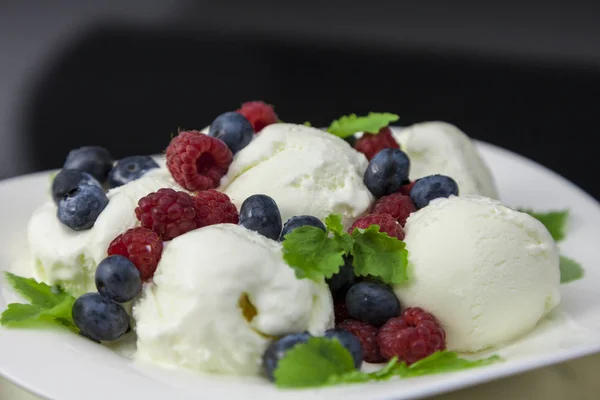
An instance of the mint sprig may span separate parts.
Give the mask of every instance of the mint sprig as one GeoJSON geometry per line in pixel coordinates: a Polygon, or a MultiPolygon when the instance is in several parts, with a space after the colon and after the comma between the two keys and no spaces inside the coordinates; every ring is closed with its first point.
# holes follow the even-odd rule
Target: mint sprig
{"type": "Polygon", "coordinates": [[[314,337],[306,343],[296,345],[283,357],[274,373],[276,385],[281,388],[303,388],[328,386],[340,384],[359,383],[374,381],[383,381],[395,378],[405,378],[456,371],[484,366],[500,361],[498,356],[472,361],[458,357],[457,353],[446,351],[437,352],[409,366],[395,358],[389,361],[381,370],[370,373],[365,373],[355,369],[349,351],[340,344],[337,339],[314,337]]]}
{"type": "Polygon", "coordinates": [[[358,132],[362,132],[376,134],[383,128],[396,121],[399,119],[399,115],[388,113],[379,113],[371,112],[365,116],[358,116],[354,114],[343,116],[336,120],[332,121],[327,131],[339,137],[344,138],[351,136],[358,132]]]}
{"type": "Polygon", "coordinates": [[[355,229],[351,236],[343,230],[342,219],[339,214],[332,214],[325,219],[326,231],[312,226],[306,226],[295,229],[285,236],[283,243],[283,257],[287,264],[294,269],[297,277],[301,279],[306,278],[318,281],[336,274],[344,263],[344,256],[352,255],[355,273],[360,276],[372,276],[381,278],[385,283],[394,284],[405,282],[408,278],[407,267],[408,263],[407,259],[408,253],[405,247],[405,243],[384,233],[379,231],[379,226],[374,225],[365,230],[355,229]]]}
{"type": "Polygon", "coordinates": [[[577,262],[567,257],[560,255],[560,283],[563,284],[571,282],[580,279],[584,276],[584,271],[581,265],[577,262]]]}
{"type": "Polygon", "coordinates": [[[547,212],[537,212],[526,209],[518,210],[524,212],[539,220],[547,229],[550,233],[555,241],[562,241],[566,236],[566,230],[569,214],[569,210],[563,210],[547,212]]]}
{"type": "Polygon", "coordinates": [[[75,325],[72,318],[72,308],[75,301],[74,297],[67,293],[61,288],[57,286],[50,286],[44,283],[40,283],[31,278],[25,278],[6,272],[5,275],[7,280],[15,290],[26,299],[30,301],[30,304],[13,303],[9,304],[7,309],[0,315],[0,325],[17,327],[20,326],[28,326],[41,323],[59,324],[75,330],[75,325]]]}

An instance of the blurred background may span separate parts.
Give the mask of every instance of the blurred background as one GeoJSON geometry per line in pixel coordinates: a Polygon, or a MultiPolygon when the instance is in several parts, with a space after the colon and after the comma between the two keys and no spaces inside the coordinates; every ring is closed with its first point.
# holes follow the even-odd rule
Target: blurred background
{"type": "Polygon", "coordinates": [[[444,120],[455,124],[472,137],[516,151],[562,174],[600,199],[600,183],[593,174],[597,150],[589,143],[600,131],[600,2],[592,0],[547,0],[543,2],[439,0],[403,1],[340,1],[142,0],[64,1],[0,0],[0,178],[61,166],[68,149],[87,144],[107,146],[115,157],[162,151],[177,128],[204,128],[220,113],[237,108],[242,101],[260,99],[275,105],[280,118],[288,122],[312,121],[313,125],[325,125],[342,114],[384,111],[398,113],[404,125],[427,120],[444,120]]]}

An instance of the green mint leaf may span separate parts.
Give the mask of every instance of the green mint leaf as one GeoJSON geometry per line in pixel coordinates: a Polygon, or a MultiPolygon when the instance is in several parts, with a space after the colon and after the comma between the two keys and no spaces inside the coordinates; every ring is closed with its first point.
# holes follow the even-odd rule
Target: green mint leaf
{"type": "Polygon", "coordinates": [[[336,339],[331,339],[320,337],[313,337],[306,343],[299,344],[293,347],[279,362],[278,368],[274,371],[275,383],[279,388],[295,388],[316,387],[326,385],[330,376],[341,375],[348,373],[355,370],[353,359],[349,351],[336,339]]]}
{"type": "Polygon", "coordinates": [[[554,239],[556,241],[560,241],[564,239],[566,235],[566,227],[568,220],[569,214],[569,210],[564,210],[541,213],[542,212],[535,212],[531,210],[518,210],[524,212],[532,216],[542,222],[554,239]]]}
{"type": "Polygon", "coordinates": [[[405,243],[393,237],[388,236],[387,233],[379,232],[380,226],[373,225],[365,230],[361,229],[355,229],[352,233],[354,244],[352,251],[354,258],[353,264],[356,276],[366,276],[371,275],[381,278],[385,283],[392,284],[397,284],[405,282],[409,279],[407,268],[408,264],[408,252],[405,247],[405,243]]]}
{"type": "Polygon", "coordinates": [[[342,138],[348,137],[358,132],[363,132],[377,134],[381,129],[398,120],[399,116],[395,114],[387,113],[376,113],[372,112],[365,116],[358,116],[355,114],[344,116],[332,122],[327,130],[330,133],[342,138]]]}
{"type": "Polygon", "coordinates": [[[306,121],[302,124],[305,126],[310,127],[314,126],[310,123],[312,122],[306,121]]]}
{"type": "Polygon", "coordinates": [[[344,228],[342,222],[342,216],[339,214],[330,214],[325,220],[325,224],[328,232],[333,234],[333,238],[337,243],[341,250],[346,254],[350,253],[353,246],[353,240],[348,233],[344,231],[344,228]]]}
{"type": "Polygon", "coordinates": [[[0,317],[0,325],[15,326],[24,326],[40,322],[49,322],[58,323],[71,328],[74,327],[71,313],[75,298],[56,286],[50,286],[43,283],[39,283],[33,279],[20,277],[8,272],[5,275],[7,280],[15,290],[25,298],[31,302],[31,304],[23,304],[15,303],[9,304],[7,310],[4,311],[0,317]]]}
{"type": "Polygon", "coordinates": [[[568,283],[582,278],[584,274],[584,271],[581,265],[577,262],[571,259],[561,255],[560,258],[560,282],[564,284],[564,283],[568,283]]]}

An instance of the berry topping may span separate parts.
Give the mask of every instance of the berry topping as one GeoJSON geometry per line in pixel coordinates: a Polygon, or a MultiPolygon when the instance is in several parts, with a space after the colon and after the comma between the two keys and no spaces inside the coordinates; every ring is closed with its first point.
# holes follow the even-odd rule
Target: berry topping
{"type": "Polygon", "coordinates": [[[128,331],[130,326],[130,320],[129,316],[123,307],[119,304],[98,293],[86,293],[77,299],[73,305],[72,312],[73,321],[80,331],[81,335],[96,341],[113,341],[118,339],[128,331]]]}
{"type": "Polygon", "coordinates": [[[98,292],[111,300],[120,303],[124,303],[133,300],[141,291],[142,287],[142,283],[139,272],[133,263],[126,257],[119,255],[113,255],[106,258],[98,264],[95,274],[95,281],[98,292]]]}
{"type": "Polygon", "coordinates": [[[399,222],[403,228],[410,214],[416,211],[414,204],[409,196],[398,193],[393,193],[379,199],[374,205],[371,212],[381,214],[389,214],[399,222]]]}
{"type": "Polygon", "coordinates": [[[389,286],[381,283],[369,281],[364,281],[354,284],[348,291],[346,295],[346,305],[349,315],[353,318],[377,326],[381,326],[389,319],[400,315],[400,304],[396,296],[389,286]]]}
{"type": "Polygon", "coordinates": [[[289,234],[295,229],[304,226],[312,226],[326,231],[325,225],[317,218],[313,216],[307,215],[303,215],[301,216],[295,216],[289,219],[283,226],[279,240],[282,241],[285,239],[285,235],[289,234]]]}
{"type": "Polygon", "coordinates": [[[278,240],[282,229],[281,215],[278,207],[276,203],[271,197],[260,194],[249,196],[243,203],[240,210],[239,225],[251,230],[255,231],[262,235],[274,240],[278,240]]]}
{"type": "Polygon", "coordinates": [[[196,204],[193,198],[185,192],[177,191],[168,188],[164,188],[149,194],[138,201],[138,206],[135,210],[136,217],[140,221],[142,226],[152,230],[158,234],[163,240],[167,241],[172,239],[185,233],[200,227],[196,210],[196,204]]]}
{"type": "Polygon", "coordinates": [[[341,344],[349,351],[352,356],[354,360],[355,367],[359,370],[363,360],[363,352],[361,343],[357,336],[356,336],[345,329],[339,328],[334,329],[330,329],[326,331],[324,336],[328,338],[334,338],[340,341],[341,344]]]}
{"type": "Polygon", "coordinates": [[[410,161],[407,155],[403,151],[396,149],[384,149],[371,159],[364,175],[364,183],[374,196],[378,198],[397,192],[400,188],[408,179],[410,167],[410,161]]]}
{"type": "Polygon", "coordinates": [[[370,161],[378,153],[382,150],[390,148],[393,149],[400,149],[400,147],[392,135],[392,130],[388,127],[384,127],[376,134],[364,133],[362,137],[356,141],[354,146],[357,151],[362,152],[370,161]]]}
{"type": "Polygon", "coordinates": [[[346,319],[350,319],[350,317],[347,311],[345,299],[345,296],[337,299],[334,299],[334,311],[335,323],[336,325],[346,320],[346,319]]]}
{"type": "Polygon", "coordinates": [[[113,161],[111,156],[107,149],[97,146],[89,146],[76,149],[70,151],[63,166],[63,169],[76,169],[90,174],[101,183],[105,182],[109,172],[113,166],[113,161]]]}
{"type": "Polygon", "coordinates": [[[238,224],[239,220],[239,214],[235,206],[227,195],[213,189],[211,189],[206,191],[198,192],[193,199],[194,199],[196,206],[196,210],[199,223],[199,227],[201,227],[223,223],[227,223],[238,224]]]}
{"type": "Polygon", "coordinates": [[[450,177],[442,175],[433,175],[421,178],[416,181],[410,192],[410,196],[417,209],[420,209],[428,205],[433,199],[440,198],[446,198],[452,195],[458,195],[459,191],[457,183],[450,177]]]}
{"type": "Polygon", "coordinates": [[[95,185],[81,184],[76,188],[67,192],[58,204],[57,216],[61,223],[76,231],[91,229],[100,214],[107,205],[109,201],[103,189],[95,185]]]}
{"type": "Polygon", "coordinates": [[[67,194],[68,193],[76,189],[81,185],[92,185],[101,188],[101,184],[93,177],[88,173],[78,170],[62,169],[55,177],[52,183],[52,187],[51,189],[54,202],[58,205],[60,200],[64,199],[67,194]]]}
{"type": "Polygon", "coordinates": [[[274,380],[274,371],[277,369],[279,362],[285,355],[288,351],[298,344],[308,342],[311,336],[308,332],[302,332],[300,333],[288,334],[270,344],[263,355],[262,365],[265,372],[269,378],[269,379],[274,380]]]}
{"type": "Polygon", "coordinates": [[[261,101],[250,101],[242,104],[241,108],[237,111],[249,120],[253,128],[254,132],[259,133],[264,127],[278,122],[278,117],[272,106],[261,101]]]}
{"type": "Polygon", "coordinates": [[[415,183],[415,181],[411,181],[413,182],[406,183],[402,185],[398,191],[398,192],[407,196],[411,195],[410,194],[410,192],[415,183]]]}
{"type": "Polygon", "coordinates": [[[356,279],[353,266],[353,257],[347,254],[344,258],[344,265],[340,269],[338,273],[333,275],[331,278],[326,280],[328,284],[333,297],[336,298],[345,297],[348,290],[354,283],[356,279]]]}
{"type": "Polygon", "coordinates": [[[434,316],[426,312],[419,308],[408,308],[403,313],[401,317],[393,318],[386,322],[381,328],[378,335],[378,342],[380,347],[381,355],[387,359],[397,356],[399,360],[411,364],[445,348],[445,332],[437,321],[434,316]]]}
{"type": "Polygon", "coordinates": [[[182,131],[170,143],[166,151],[166,161],[167,167],[175,180],[186,189],[192,191],[200,191],[217,187],[221,179],[226,173],[232,161],[232,153],[223,141],[196,131],[182,131]]]}
{"type": "Polygon", "coordinates": [[[347,232],[351,234],[357,228],[366,229],[372,225],[378,225],[380,228],[380,232],[385,232],[391,237],[395,237],[400,240],[404,240],[404,232],[401,226],[395,218],[388,214],[368,214],[368,215],[358,218],[353,224],[347,232]]]}
{"type": "Polygon", "coordinates": [[[254,134],[253,126],[248,120],[248,119],[238,112],[227,112],[218,116],[210,125],[209,135],[221,140],[226,144],[233,154],[238,152],[249,144],[254,134]]]}
{"type": "Polygon", "coordinates": [[[378,328],[370,324],[352,319],[348,319],[337,325],[337,328],[344,329],[356,336],[360,341],[363,352],[363,361],[371,363],[379,363],[384,361],[380,354],[379,347],[377,342],[378,328]]]}
{"type": "Polygon", "coordinates": [[[161,257],[163,248],[163,243],[158,234],[151,230],[143,227],[137,227],[128,230],[124,233],[120,235],[111,242],[107,251],[108,255],[120,255],[129,259],[135,266],[139,272],[142,281],[147,281],[153,276],[161,257]]]}
{"type": "Polygon", "coordinates": [[[117,187],[123,185],[139,178],[151,169],[159,168],[159,165],[149,156],[141,155],[139,156],[129,156],[117,161],[108,176],[108,183],[111,188],[117,187]]]}

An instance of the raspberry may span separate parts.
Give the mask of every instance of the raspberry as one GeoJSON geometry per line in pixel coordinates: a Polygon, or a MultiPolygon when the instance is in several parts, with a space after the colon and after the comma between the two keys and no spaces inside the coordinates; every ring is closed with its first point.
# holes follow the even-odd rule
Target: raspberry
{"type": "Polygon", "coordinates": [[[278,121],[278,117],[272,106],[261,101],[250,101],[242,104],[241,108],[236,111],[241,114],[249,120],[253,127],[255,134],[259,132],[265,127],[278,121]]]}
{"type": "Polygon", "coordinates": [[[358,218],[353,224],[348,231],[350,234],[357,228],[365,229],[372,225],[378,225],[380,228],[380,232],[385,232],[391,237],[395,237],[400,240],[404,240],[404,232],[401,226],[395,218],[388,214],[368,214],[368,215],[358,218]]]}
{"type": "Polygon", "coordinates": [[[411,213],[417,211],[410,197],[399,193],[393,193],[393,194],[380,198],[374,205],[371,211],[372,213],[381,214],[389,214],[399,222],[402,227],[406,225],[406,220],[411,213]]]}
{"type": "Polygon", "coordinates": [[[136,227],[128,230],[124,233],[118,236],[111,242],[107,251],[108,255],[121,255],[131,260],[138,270],[143,281],[149,280],[153,276],[161,257],[163,247],[163,243],[161,239],[156,233],[149,229],[142,227],[136,227]]]}
{"type": "Polygon", "coordinates": [[[351,318],[348,313],[346,305],[345,297],[340,297],[342,298],[336,299],[334,301],[334,311],[335,321],[336,325],[341,323],[347,319],[351,318]]]}
{"type": "Polygon", "coordinates": [[[411,364],[432,354],[437,351],[445,349],[445,332],[432,314],[426,312],[420,308],[408,308],[403,312],[402,316],[390,319],[381,327],[378,336],[378,342],[382,356],[387,359],[397,356],[399,360],[411,364]]]}
{"type": "Polygon", "coordinates": [[[348,319],[337,325],[337,328],[341,328],[346,330],[358,337],[363,350],[363,360],[370,363],[379,363],[385,361],[380,354],[379,346],[377,342],[378,329],[374,326],[367,323],[350,319],[348,319]]]}
{"type": "Polygon", "coordinates": [[[212,189],[197,193],[194,198],[197,215],[200,227],[223,223],[227,223],[238,224],[239,220],[239,214],[235,206],[227,195],[212,189]]]}
{"type": "Polygon", "coordinates": [[[416,181],[412,181],[412,182],[406,184],[400,187],[400,188],[398,191],[398,192],[407,196],[411,195],[410,194],[410,192],[416,181]]]}
{"type": "Polygon", "coordinates": [[[400,149],[400,147],[396,140],[393,138],[391,129],[388,127],[384,127],[376,134],[365,133],[360,139],[358,139],[355,145],[355,149],[360,152],[364,153],[368,160],[370,160],[380,151],[386,148],[391,148],[400,149]]]}
{"type": "Polygon", "coordinates": [[[157,233],[165,241],[170,240],[189,231],[193,230],[200,227],[199,221],[196,210],[196,204],[192,196],[186,193],[164,188],[150,194],[142,198],[138,202],[138,206],[135,210],[136,218],[140,220],[143,227],[150,229],[157,233]]]}
{"type": "Polygon", "coordinates": [[[201,133],[197,131],[183,131],[173,138],[166,151],[166,164],[175,181],[189,191],[200,191],[217,187],[221,178],[225,175],[232,160],[232,153],[224,142],[216,138],[201,133]]]}

